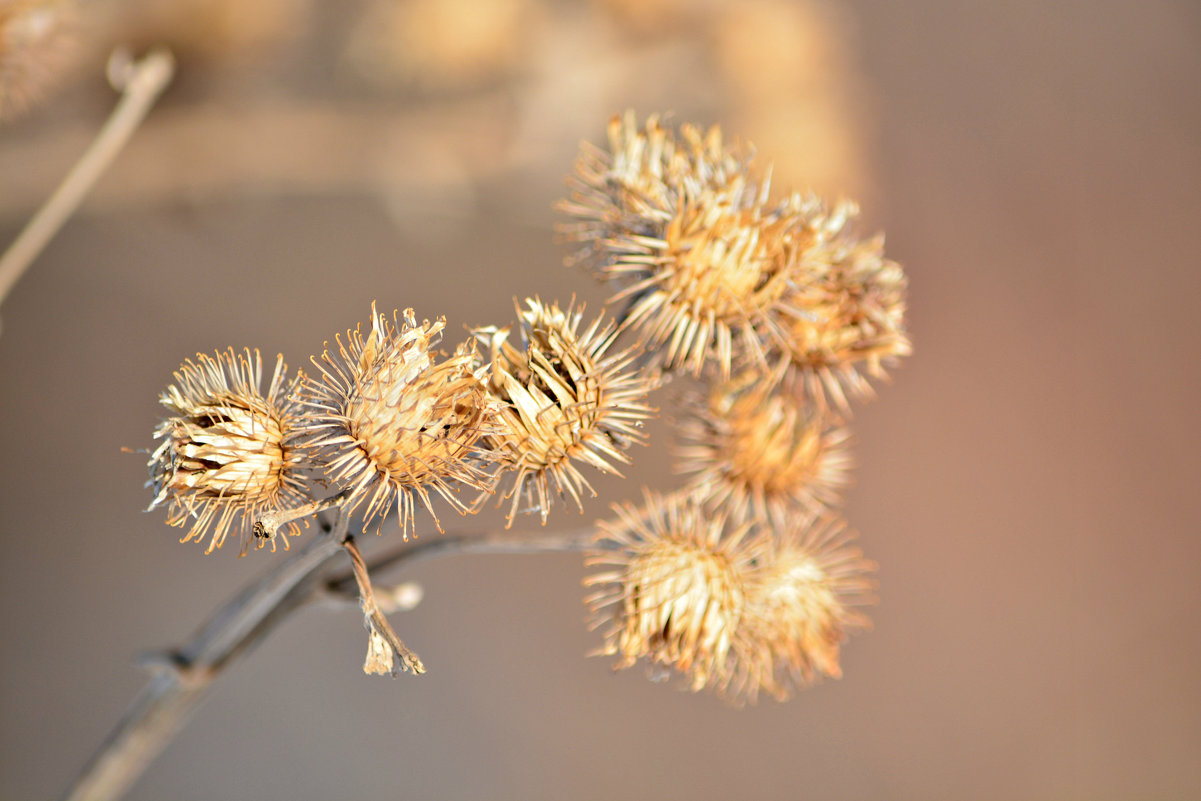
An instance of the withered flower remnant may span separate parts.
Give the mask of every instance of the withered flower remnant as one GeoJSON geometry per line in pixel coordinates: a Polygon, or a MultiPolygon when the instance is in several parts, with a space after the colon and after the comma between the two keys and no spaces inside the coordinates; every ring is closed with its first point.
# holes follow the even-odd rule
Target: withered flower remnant
{"type": "Polygon", "coordinates": [[[792,393],[780,390],[758,374],[744,374],[734,381],[715,385],[706,392],[688,391],[680,402],[677,424],[676,470],[688,477],[687,489],[694,490],[710,504],[725,506],[736,519],[764,518],[779,526],[798,515],[818,513],[840,505],[842,492],[849,485],[853,458],[850,448],[852,437],[849,429],[830,425],[814,407],[792,393]]]}
{"type": "Polygon", "coordinates": [[[365,336],[357,329],[347,334],[346,344],[338,336],[336,354],[326,347],[320,360],[312,359],[321,376],[307,377],[302,395],[306,411],[300,430],[314,464],[321,467],[335,490],[346,495],[342,505],[349,515],[364,506],[364,528],[395,504],[400,528],[406,538],[413,529],[414,497],[420,500],[442,530],[430,501],[431,489],[462,514],[469,510],[456,495],[461,487],[482,489],[487,477],[469,458],[491,412],[486,392],[475,372],[479,358],[466,342],[451,356],[439,362],[435,349],[445,321],[417,323],[411,309],[404,312],[403,321],[377,313],[373,304],[371,329],[365,336]]]}
{"type": "Polygon", "coordinates": [[[633,111],[612,117],[608,126],[609,151],[584,142],[570,179],[571,195],[557,206],[574,220],[559,227],[569,240],[579,246],[568,262],[583,266],[598,279],[607,279],[608,268],[619,260],[630,239],[660,233],[678,211],[685,196],[696,197],[713,188],[727,187],[737,178],[748,174],[751,155],[742,148],[725,146],[719,127],[715,126],[704,135],[694,125],[681,126],[679,142],[674,133],[662,126],[657,115],[648,116],[644,130],[639,130],[633,111]]]}
{"type": "Polygon", "coordinates": [[[573,258],[602,279],[612,280],[617,289],[610,303],[629,303],[622,315],[622,325],[639,331],[649,351],[659,352],[667,369],[684,368],[697,375],[711,361],[727,376],[734,358],[736,337],[740,349],[762,356],[761,338],[782,338],[782,332],[770,332],[776,320],[769,313],[787,290],[799,240],[790,230],[804,223],[804,217],[785,207],[771,209],[766,206],[769,183],[756,184],[749,176],[749,158],[723,146],[718,127],[703,136],[693,126],[682,126],[680,144],[652,116],[644,133],[636,128],[631,114],[610,124],[610,154],[587,146],[577,163],[571,199],[559,205],[577,221],[561,228],[568,238],[582,245],[573,258]]]}
{"type": "MultiPolygon", "coordinates": [[[[310,497],[300,469],[302,458],[292,439],[300,412],[293,394],[300,377],[285,379],[286,367],[279,356],[266,396],[260,393],[262,365],[259,351],[236,353],[231,349],[214,355],[198,354],[196,363],[188,359],[174,375],[176,381],[160,394],[160,401],[172,414],[155,429],[155,437],[162,439],[148,463],[155,496],[149,508],[167,504],[169,525],[192,527],[180,541],[203,540],[211,527],[212,531],[206,554],[220,547],[232,529],[246,530],[260,513],[297,507],[310,497]]],[[[285,549],[288,535],[299,533],[295,522],[281,529],[285,549]]]]}
{"type": "Polygon", "coordinates": [[[721,375],[728,378],[737,353],[745,354],[767,369],[761,342],[783,342],[784,330],[779,324],[782,301],[791,287],[797,255],[797,236],[790,232],[805,223],[803,217],[790,211],[783,215],[756,202],[745,203],[746,180],[738,176],[728,187],[687,198],[657,237],[646,235],[629,238],[618,261],[607,269],[613,275],[629,278],[610,301],[630,303],[623,315],[623,326],[637,330],[649,351],[660,352],[666,369],[682,368],[698,376],[707,364],[714,364],[721,375]]]}
{"type": "Polygon", "coordinates": [[[614,338],[613,325],[598,317],[582,330],[583,308],[548,306],[537,299],[527,299],[525,310],[518,309],[520,342],[514,344],[510,328],[480,328],[474,334],[489,350],[487,389],[497,408],[480,448],[502,473],[516,473],[505,498],[513,498],[507,518],[510,526],[523,500],[539,512],[544,525],[553,500],[552,485],[557,494],[570,496],[582,511],[581,492],[595,493],[578,466],[587,464],[603,472],[618,473],[617,464],[630,462],[624,451],[630,443],[642,441],[641,422],[653,413],[643,402],[655,379],[637,368],[630,352],[608,353],[614,338]]]}
{"type": "Polygon", "coordinates": [[[727,526],[726,515],[707,513],[696,498],[682,495],[665,497],[645,490],[643,507],[619,506],[614,521],[601,521],[596,549],[589,553],[588,564],[605,566],[603,571],[586,577],[584,584],[601,588],[587,600],[594,614],[593,628],[608,624],[600,654],[618,656],[615,668],[628,668],[644,657],[652,667],[667,668],[685,675],[693,692],[710,686],[721,691],[733,676],[729,670],[733,645],[745,611],[747,587],[754,578],[756,559],[762,540],[748,536],[752,525],[727,526]]]}
{"type": "MultiPolygon", "coordinates": [[[[478,328],[448,356],[436,350],[446,323],[372,311],[369,330],[357,327],[311,360],[318,373],[285,381],[282,358],[266,395],[259,394],[260,356],[227,352],[185,363],[161,400],[173,413],[155,432],[163,440],[150,460],[155,505],[167,504],[172,525],[195,521],[184,540],[210,538],[211,552],[240,521],[253,520],[257,536],[296,532],[295,521],[337,506],[329,531],[350,557],[371,638],[365,672],[424,671],[385,618],[355,539],[345,533],[352,515],[366,530],[395,511],[405,539],[415,530],[418,501],[442,532],[431,495],[439,495],[460,514],[474,513],[489,496],[508,503],[507,528],[520,511],[537,511],[545,525],[556,494],[583,510],[583,496],[594,492],[584,466],[620,476],[630,443],[643,443],[648,392],[673,379],[706,385],[680,396],[676,468],[688,482],[672,495],[644,490],[642,504],[624,503],[588,544],[577,536],[483,538],[484,550],[589,549],[591,627],[604,629],[598,653],[614,657],[616,669],[645,663],[655,678],[677,674],[693,692],[708,689],[734,702],[755,701],[761,692],[781,700],[825,676],[840,677],[841,643],[870,622],[857,607],[871,600],[873,570],[833,512],[850,480],[849,403],[872,392],[869,381],[911,351],[905,324],[906,276],[883,252],[883,238],[859,240],[849,232],[858,207],[797,193],[769,203],[770,179],[752,175],[750,149],[724,144],[719,128],[666,130],[653,116],[639,129],[632,112],[609,123],[609,152],[586,145],[577,165],[570,198],[559,205],[574,221],[561,229],[577,247],[572,259],[609,284],[619,312],[585,320],[583,307],[526,299],[513,326],[478,328]],[[301,470],[327,489],[320,501],[308,494],[301,470]]],[[[449,550],[476,546],[456,537],[449,550]]]]}
{"type": "Polygon", "coordinates": [[[694,126],[681,126],[679,138],[652,116],[640,131],[631,112],[610,122],[608,152],[585,143],[575,168],[570,196],[557,207],[573,219],[559,229],[578,248],[568,259],[615,287],[610,302],[625,304],[619,319],[622,327],[637,330],[645,347],[668,369],[684,369],[698,376],[710,364],[726,379],[735,366],[755,365],[766,370],[765,353],[792,364],[790,385],[822,407],[849,413],[849,397],[868,397],[872,390],[863,374],[883,379],[885,367],[911,351],[904,325],[906,277],[898,264],[883,258],[882,239],[856,240],[846,230],[859,208],[847,200],[828,208],[819,198],[797,193],[769,205],[769,180],[752,176],[749,150],[725,146],[716,126],[703,136],[694,126]]]}
{"type": "Polygon", "coordinates": [[[849,633],[870,628],[869,618],[855,607],[872,602],[874,564],[864,558],[841,520],[828,517],[794,522],[789,528],[768,541],[770,550],[746,586],[744,615],[732,652],[730,695],[754,701],[761,689],[779,700],[786,700],[797,689],[804,688],[824,676],[841,678],[840,648],[849,633]]]}
{"type": "Polygon", "coordinates": [[[827,232],[802,253],[799,276],[782,302],[787,316],[781,315],[780,326],[785,332],[782,348],[777,340],[763,343],[790,367],[785,380],[793,389],[811,399],[821,409],[833,409],[846,416],[850,411],[850,398],[868,398],[875,394],[867,378],[887,379],[885,368],[913,351],[905,326],[907,278],[899,264],[884,257],[882,235],[861,241],[846,233],[846,225],[858,213],[853,204],[830,215],[827,232]]]}

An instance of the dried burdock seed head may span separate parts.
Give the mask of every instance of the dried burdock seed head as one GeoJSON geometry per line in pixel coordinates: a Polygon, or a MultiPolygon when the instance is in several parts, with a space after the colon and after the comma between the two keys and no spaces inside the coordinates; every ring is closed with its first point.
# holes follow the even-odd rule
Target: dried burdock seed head
{"type": "Polygon", "coordinates": [[[667,369],[683,368],[697,375],[710,363],[726,378],[737,357],[748,356],[766,369],[765,346],[783,349],[791,310],[783,301],[796,279],[800,255],[820,240],[820,202],[796,198],[768,207],[769,181],[756,182],[749,176],[750,157],[724,146],[717,127],[703,135],[692,126],[682,126],[679,142],[652,117],[641,132],[629,116],[611,122],[609,154],[587,146],[576,167],[571,198],[559,206],[577,221],[560,229],[581,247],[571,259],[618,287],[610,302],[626,304],[620,324],[640,333],[644,345],[667,369]]]}
{"type": "MultiPolygon", "coordinates": [[[[724,147],[720,129],[715,126],[705,134],[687,124],[680,129],[681,142],[652,115],[646,120],[645,129],[639,129],[632,111],[612,118],[608,127],[609,151],[584,142],[572,176],[570,197],[559,204],[558,209],[572,217],[574,222],[559,226],[567,240],[580,245],[568,262],[582,265],[602,280],[610,277],[610,269],[641,236],[660,237],[673,217],[682,209],[686,198],[695,198],[715,188],[726,187],[749,171],[750,155],[739,148],[724,147]]],[[[752,198],[757,192],[744,184],[743,190],[752,198]]]]}
{"type": "Polygon", "coordinates": [[[371,330],[364,336],[358,329],[348,333],[345,345],[338,337],[336,354],[325,349],[320,360],[312,359],[321,376],[307,378],[302,398],[307,410],[300,431],[315,463],[323,468],[334,489],[346,496],[342,505],[349,514],[364,506],[364,530],[374,519],[383,517],[394,503],[405,538],[413,528],[414,498],[418,498],[440,525],[430,502],[430,491],[436,492],[461,513],[469,511],[456,495],[461,486],[483,489],[486,476],[468,460],[490,411],[485,389],[475,374],[479,358],[469,344],[461,345],[453,356],[437,362],[436,346],[445,321],[416,323],[412,310],[406,310],[402,320],[377,313],[373,304],[371,330]]]}
{"type": "Polygon", "coordinates": [[[737,177],[748,175],[753,157],[752,149],[738,143],[729,145],[725,142],[720,127],[715,125],[703,132],[697,126],[687,123],[681,125],[677,136],[661,127],[657,115],[648,116],[644,132],[638,129],[633,111],[627,111],[624,117],[612,117],[607,130],[613,164],[606,178],[622,187],[655,199],[661,208],[670,209],[676,207],[681,194],[699,195],[707,188],[726,186],[737,177]]]}
{"type": "MultiPolygon", "coordinates": [[[[301,456],[291,442],[299,411],[293,394],[300,377],[285,380],[286,367],[279,356],[266,396],[260,393],[262,366],[260,352],[247,350],[237,354],[231,349],[211,357],[200,353],[196,362],[186,361],[175,374],[175,382],[160,395],[160,401],[172,414],[157,427],[155,437],[163,439],[148,462],[155,496],[149,508],[167,504],[169,525],[192,527],[181,541],[202,540],[212,528],[207,554],[220,547],[231,530],[246,532],[260,513],[298,507],[310,498],[299,469],[301,456]]],[[[280,529],[285,549],[288,535],[299,533],[295,522],[280,529]]],[[[243,535],[243,553],[248,539],[243,535]]]]}
{"type": "Polygon", "coordinates": [[[488,391],[499,407],[480,448],[501,471],[515,473],[514,482],[503,498],[512,498],[508,519],[510,525],[522,501],[540,512],[544,525],[553,499],[551,491],[571,497],[582,511],[581,492],[596,494],[579,468],[582,464],[620,475],[616,464],[630,462],[624,451],[633,442],[642,442],[641,422],[653,413],[643,400],[655,383],[654,377],[637,369],[629,352],[608,354],[614,338],[613,325],[598,317],[582,330],[583,308],[548,306],[536,299],[526,299],[526,310],[518,309],[520,342],[514,345],[509,328],[481,328],[474,333],[489,349],[488,391]]]}
{"type": "Polygon", "coordinates": [[[798,276],[782,304],[787,310],[781,325],[786,331],[785,346],[779,351],[791,368],[785,380],[797,391],[812,399],[819,408],[834,408],[844,415],[850,412],[849,398],[870,398],[874,392],[866,377],[886,380],[885,368],[913,350],[904,325],[907,279],[901,267],[883,256],[883,237],[857,241],[846,234],[844,226],[858,211],[851,205],[833,213],[827,222],[829,229],[803,252],[798,276]]]}
{"type": "Polygon", "coordinates": [[[0,122],[19,115],[42,96],[69,65],[77,51],[78,8],[74,0],[0,0],[0,122]]]}
{"type": "Polygon", "coordinates": [[[685,675],[693,692],[710,686],[722,690],[731,678],[729,667],[732,648],[745,611],[747,587],[754,577],[756,556],[763,540],[747,537],[750,524],[728,528],[724,514],[707,513],[696,498],[687,496],[664,497],[646,490],[643,507],[618,506],[616,520],[601,523],[597,549],[589,554],[588,564],[604,566],[604,570],[585,579],[585,584],[601,587],[588,601],[594,616],[593,627],[608,624],[600,654],[617,656],[616,668],[628,668],[644,657],[653,668],[667,668],[685,675]]]}
{"type": "Polygon", "coordinates": [[[732,652],[730,694],[753,701],[761,689],[779,700],[786,700],[794,690],[807,686],[825,676],[840,678],[840,646],[849,633],[870,627],[869,619],[854,607],[872,602],[874,563],[864,559],[860,550],[850,544],[853,538],[840,520],[825,518],[813,522],[801,520],[782,533],[778,540],[770,540],[770,550],[746,585],[744,614],[732,652]]]}
{"type": "Polygon", "coordinates": [[[711,504],[727,507],[734,519],[766,518],[778,526],[800,513],[819,513],[840,504],[843,490],[849,485],[853,460],[850,448],[852,438],[849,429],[830,426],[816,409],[801,398],[772,385],[756,373],[711,388],[707,393],[688,392],[680,403],[677,429],[676,472],[690,476],[688,487],[711,504]]]}
{"type": "Polygon", "coordinates": [[[722,377],[728,377],[737,351],[750,357],[767,369],[761,342],[783,342],[785,332],[780,326],[780,303],[790,287],[798,252],[794,230],[805,222],[803,216],[793,213],[782,214],[767,210],[759,200],[746,204],[744,178],[738,176],[727,186],[687,198],[657,236],[643,235],[628,239],[608,273],[630,279],[612,298],[613,302],[629,301],[621,323],[639,333],[646,349],[659,353],[666,369],[683,368],[698,376],[707,364],[715,364],[722,377]]]}

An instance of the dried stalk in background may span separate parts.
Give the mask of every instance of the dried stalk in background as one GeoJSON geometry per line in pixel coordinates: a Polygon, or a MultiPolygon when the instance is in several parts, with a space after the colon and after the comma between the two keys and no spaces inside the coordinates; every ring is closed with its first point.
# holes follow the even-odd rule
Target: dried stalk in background
{"type": "Polygon", "coordinates": [[[127,54],[119,51],[110,59],[109,77],[114,86],[122,91],[122,97],[91,145],[55,191],[0,258],[0,305],[23,273],[76,209],[96,181],[124,146],[171,79],[174,72],[174,60],[169,51],[159,49],[151,52],[138,62],[130,62],[127,54]]]}

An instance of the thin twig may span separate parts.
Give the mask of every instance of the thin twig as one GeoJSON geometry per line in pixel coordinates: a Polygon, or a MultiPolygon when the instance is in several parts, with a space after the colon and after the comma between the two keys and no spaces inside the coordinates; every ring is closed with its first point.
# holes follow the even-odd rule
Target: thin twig
{"type": "MultiPolygon", "coordinates": [[[[337,506],[351,493],[347,490],[339,494],[292,509],[267,511],[253,523],[252,532],[257,540],[272,540],[277,534],[280,527],[292,521],[313,515],[337,506]]],[[[342,542],[345,538],[346,516],[339,512],[337,527],[341,530],[333,534],[335,541],[342,542]]]]}
{"type": "MultiPolygon", "coordinates": [[[[127,65],[120,75],[113,76],[122,92],[122,97],[92,143],[55,191],[24,228],[0,259],[0,304],[24,272],[75,210],[99,177],[122,149],[171,79],[174,71],[174,59],[168,50],[156,49],[137,62],[127,65]]],[[[118,59],[116,53],[110,66],[118,59]]]]}
{"type": "MultiPolygon", "coordinates": [[[[595,546],[591,539],[595,529],[590,527],[566,532],[539,532],[515,535],[508,532],[482,535],[452,534],[406,543],[374,556],[367,564],[369,571],[377,576],[382,572],[400,565],[442,556],[478,554],[527,554],[577,552],[595,546]]],[[[334,596],[356,598],[357,585],[352,572],[343,572],[328,579],[323,585],[324,591],[334,596]]]]}
{"type": "MultiPolygon", "coordinates": [[[[346,516],[340,513],[331,530],[321,534],[298,553],[277,563],[267,575],[250,585],[218,609],[192,640],[159,660],[160,669],[139,694],[63,798],[70,801],[119,799],[182,728],[187,715],[201,702],[216,679],[239,658],[246,655],[277,626],[305,604],[330,595],[345,596],[356,591],[355,567],[349,574],[343,569],[324,577],[332,558],[345,547],[346,516]]],[[[382,570],[420,559],[471,553],[542,553],[580,551],[590,544],[591,528],[575,532],[522,535],[447,536],[409,543],[389,551],[362,565],[363,571],[382,570]]]]}
{"type": "Polygon", "coordinates": [[[358,588],[361,605],[370,637],[368,655],[364,667],[364,672],[377,675],[396,674],[402,670],[408,670],[417,675],[423,674],[426,670],[418,655],[404,644],[377,605],[367,566],[352,536],[347,536],[342,544],[351,559],[353,574],[358,588]]]}

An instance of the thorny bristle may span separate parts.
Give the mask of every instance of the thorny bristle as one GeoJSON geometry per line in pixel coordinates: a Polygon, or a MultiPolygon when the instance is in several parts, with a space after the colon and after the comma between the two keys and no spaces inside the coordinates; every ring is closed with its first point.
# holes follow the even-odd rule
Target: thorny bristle
{"type": "Polygon", "coordinates": [[[821,513],[840,504],[843,490],[849,485],[853,458],[850,451],[851,435],[849,429],[833,426],[813,407],[800,398],[771,385],[756,374],[748,374],[736,381],[718,385],[706,392],[687,392],[682,400],[677,425],[676,471],[690,477],[686,487],[697,492],[710,505],[727,507],[735,519],[765,518],[778,525],[798,515],[821,513]]]}
{"type": "MultiPolygon", "coordinates": [[[[299,411],[293,395],[301,377],[285,380],[286,367],[279,356],[266,396],[260,393],[262,365],[260,352],[247,349],[236,355],[232,348],[214,355],[198,354],[196,363],[188,359],[175,374],[175,382],[160,395],[160,402],[173,413],[155,429],[155,437],[163,439],[148,462],[155,496],[149,508],[167,504],[169,525],[180,526],[195,521],[181,541],[202,540],[212,528],[207,554],[220,547],[231,530],[242,529],[244,554],[248,527],[264,511],[293,509],[309,499],[309,491],[300,473],[302,457],[292,441],[299,411]]],[[[293,522],[281,530],[284,547],[288,546],[287,535],[300,533],[293,522]]]]}
{"type": "Polygon", "coordinates": [[[651,667],[669,668],[685,676],[693,692],[710,686],[722,691],[732,677],[729,667],[733,644],[744,613],[747,588],[754,575],[756,559],[763,540],[748,536],[750,525],[727,526],[725,515],[707,513],[695,498],[684,496],[665,497],[644,489],[644,505],[615,507],[617,519],[601,522],[597,549],[589,554],[588,563],[605,569],[586,578],[584,584],[601,588],[587,600],[594,616],[593,627],[608,624],[599,654],[617,656],[616,668],[628,668],[644,657],[651,667]]]}
{"type": "Polygon", "coordinates": [[[729,697],[755,701],[760,690],[784,701],[794,692],[824,677],[841,678],[840,648],[849,633],[870,628],[869,618],[855,607],[873,602],[875,564],[865,559],[840,519],[828,518],[796,522],[770,542],[771,548],[748,583],[743,619],[731,651],[729,697]]]}
{"type": "Polygon", "coordinates": [[[460,487],[483,489],[487,478],[469,459],[491,412],[483,383],[475,376],[479,357],[468,344],[461,345],[452,356],[438,362],[435,350],[445,321],[417,323],[411,310],[405,310],[403,321],[377,314],[373,305],[371,331],[365,336],[357,329],[348,333],[345,344],[338,336],[335,354],[327,346],[320,360],[312,359],[321,376],[307,378],[302,399],[307,409],[300,430],[310,454],[336,490],[349,494],[343,505],[349,515],[364,505],[364,530],[395,504],[400,528],[406,538],[413,529],[414,498],[419,499],[442,530],[429,498],[431,489],[462,514],[470,511],[457,496],[460,487]]]}
{"type": "Polygon", "coordinates": [[[582,492],[596,495],[578,466],[587,464],[603,472],[621,474],[615,465],[630,462],[625,452],[629,444],[642,441],[641,423],[653,413],[643,402],[655,379],[636,369],[631,352],[607,353],[614,340],[613,325],[599,316],[581,331],[583,308],[548,306],[536,299],[526,299],[527,309],[518,309],[520,341],[514,346],[509,328],[478,328],[474,335],[490,350],[487,389],[498,409],[480,443],[480,452],[502,472],[516,473],[511,487],[502,497],[512,499],[508,515],[509,526],[522,503],[539,511],[544,525],[555,494],[569,496],[582,511],[582,492]]]}

